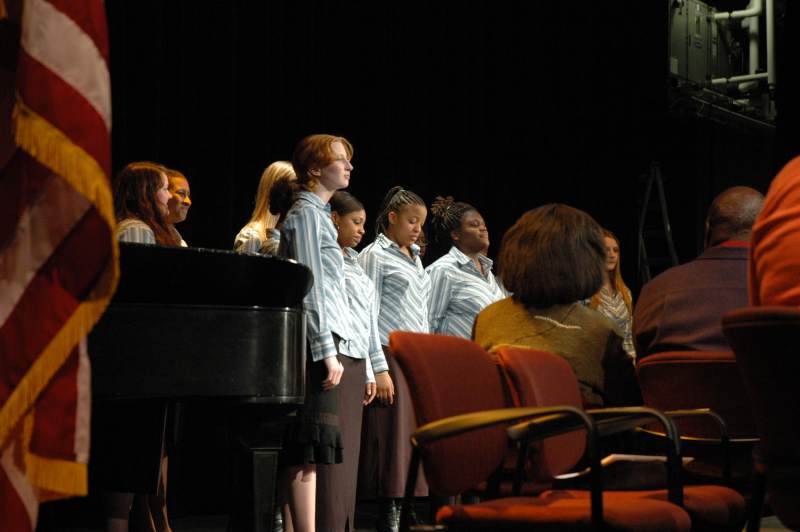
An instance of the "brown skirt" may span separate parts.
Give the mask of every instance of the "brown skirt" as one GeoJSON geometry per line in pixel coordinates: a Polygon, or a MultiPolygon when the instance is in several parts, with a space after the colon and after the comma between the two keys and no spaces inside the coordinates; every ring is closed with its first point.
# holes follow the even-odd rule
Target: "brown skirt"
{"type": "Polygon", "coordinates": [[[345,531],[349,522],[349,530],[355,530],[354,523],[359,452],[362,424],[363,401],[366,381],[366,360],[339,355],[338,359],[345,368],[339,386],[339,404],[338,417],[343,446],[342,464],[317,464],[316,511],[316,529],[322,531],[345,531]]]}
{"type": "MultiPolygon", "coordinates": [[[[358,478],[358,496],[363,499],[384,498],[403,498],[406,480],[411,457],[410,437],[417,427],[414,409],[407,382],[398,364],[390,354],[388,348],[384,346],[384,351],[389,367],[390,376],[393,380],[396,394],[393,405],[382,405],[376,400],[364,409],[364,415],[361,444],[361,455],[358,478]]],[[[415,490],[415,496],[428,496],[428,488],[421,466],[415,490]]]]}

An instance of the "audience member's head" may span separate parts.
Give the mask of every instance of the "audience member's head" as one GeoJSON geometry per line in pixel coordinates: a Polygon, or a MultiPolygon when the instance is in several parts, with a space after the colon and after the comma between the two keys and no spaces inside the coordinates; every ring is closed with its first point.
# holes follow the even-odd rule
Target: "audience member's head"
{"type": "Polygon", "coordinates": [[[709,248],[730,240],[749,241],[752,227],[763,206],[764,198],[762,194],[756,190],[746,186],[735,186],[724,191],[715,198],[709,208],[705,226],[705,247],[709,248]]]}
{"type": "Polygon", "coordinates": [[[500,276],[506,288],[513,293],[513,298],[526,306],[542,308],[569,303],[589,298],[599,290],[602,284],[606,258],[605,246],[602,229],[591,216],[580,210],[561,204],[548,204],[527,212],[506,232],[502,240],[499,254],[500,276]]]}
{"type": "Polygon", "coordinates": [[[130,163],[118,173],[114,182],[114,195],[115,215],[118,221],[133,218],[139,219],[152,229],[157,243],[163,245],[178,245],[179,242],[167,226],[169,193],[169,181],[166,174],[166,168],[158,164],[144,161],[130,163]]]}
{"type": "Polygon", "coordinates": [[[168,203],[169,212],[167,221],[171,224],[176,224],[184,221],[192,204],[190,187],[187,179],[184,174],[177,170],[166,168],[165,172],[168,178],[170,197],[168,203]]]}
{"type": "Polygon", "coordinates": [[[436,255],[441,255],[447,252],[450,247],[454,246],[467,255],[472,256],[478,253],[487,253],[489,245],[489,236],[484,219],[475,207],[463,202],[457,202],[451,196],[445,197],[438,196],[431,207],[431,225],[433,229],[432,242],[436,247],[436,255]]]}

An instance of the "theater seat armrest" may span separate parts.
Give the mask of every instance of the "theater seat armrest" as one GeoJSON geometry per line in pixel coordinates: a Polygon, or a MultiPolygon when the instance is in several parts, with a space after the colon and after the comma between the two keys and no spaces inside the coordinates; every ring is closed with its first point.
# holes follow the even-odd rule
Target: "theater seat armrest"
{"type": "MultiPolygon", "coordinates": [[[[719,414],[708,408],[700,408],[696,409],[683,409],[663,412],[672,419],[691,417],[707,417],[712,419],[719,429],[720,437],[720,451],[722,459],[722,475],[725,483],[730,484],[731,480],[731,461],[730,440],[727,426],[723,418],[719,414]]],[[[685,438],[681,437],[682,441],[685,438]]]]}
{"type": "Polygon", "coordinates": [[[667,442],[666,456],[667,460],[668,482],[668,492],[669,500],[675,504],[683,506],[683,492],[681,454],[681,446],[676,427],[672,419],[662,412],[651,408],[643,407],[621,407],[617,408],[592,409],[586,411],[596,423],[598,437],[626,431],[650,423],[654,420],[659,422],[663,426],[667,442]]]}
{"type": "MultiPolygon", "coordinates": [[[[418,428],[411,437],[412,444],[416,447],[461,434],[480,429],[507,423],[517,422],[524,419],[529,419],[533,431],[542,438],[584,428],[593,432],[594,428],[591,419],[580,410],[573,407],[526,407],[490,410],[454,416],[435,421],[418,428]]],[[[522,435],[523,429],[517,429],[522,435]]],[[[537,438],[531,433],[530,437],[537,438]]]]}
{"type": "Polygon", "coordinates": [[[724,419],[720,415],[708,408],[699,408],[695,409],[686,409],[666,411],[663,413],[673,419],[689,417],[707,417],[712,419],[719,429],[720,437],[721,440],[729,440],[729,436],[727,426],[724,419]]]}

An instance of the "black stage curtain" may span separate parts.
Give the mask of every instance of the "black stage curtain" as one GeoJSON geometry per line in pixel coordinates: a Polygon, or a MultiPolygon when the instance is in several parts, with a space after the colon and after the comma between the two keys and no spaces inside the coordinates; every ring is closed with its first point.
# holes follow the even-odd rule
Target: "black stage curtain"
{"type": "MultiPolygon", "coordinates": [[[[775,171],[798,149],[796,135],[797,102],[786,96],[798,84],[786,67],[799,50],[782,34],[782,115],[777,136],[691,116],[669,114],[666,93],[667,1],[567,2],[456,1],[434,2],[362,2],[338,0],[201,1],[191,0],[108,0],[114,121],[113,142],[115,171],[131,160],[152,159],[185,172],[191,183],[194,205],[180,230],[191,245],[230,249],[236,232],[249,217],[260,172],[271,161],[290,158],[294,143],[307,133],[328,132],[347,136],[356,146],[351,191],[366,204],[370,223],[387,188],[399,183],[432,201],[436,195],[450,195],[479,207],[490,226],[494,254],[504,231],[525,211],[547,202],[562,202],[584,209],[622,238],[623,275],[636,290],[635,259],[636,214],[644,186],[637,177],[656,159],[662,165],[675,238],[682,261],[695,257],[700,247],[705,210],[715,194],[733,184],[747,184],[765,191],[775,171]]],[[[778,26],[783,33],[790,15],[782,9],[778,26]]]]}

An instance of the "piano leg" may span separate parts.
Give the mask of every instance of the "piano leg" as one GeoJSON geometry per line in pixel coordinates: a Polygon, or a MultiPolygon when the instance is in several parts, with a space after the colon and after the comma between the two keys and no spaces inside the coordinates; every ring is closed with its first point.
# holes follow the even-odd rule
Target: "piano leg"
{"type": "Polygon", "coordinates": [[[281,451],[285,422],[275,420],[254,422],[251,418],[249,430],[239,430],[234,436],[234,448],[235,452],[232,501],[228,528],[230,532],[273,532],[276,508],[275,504],[279,457],[281,451]]]}

